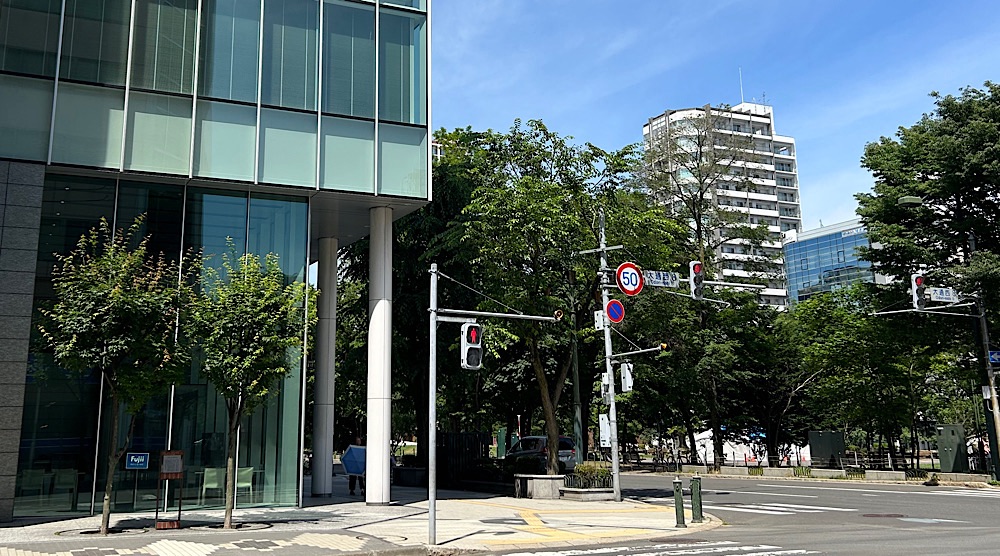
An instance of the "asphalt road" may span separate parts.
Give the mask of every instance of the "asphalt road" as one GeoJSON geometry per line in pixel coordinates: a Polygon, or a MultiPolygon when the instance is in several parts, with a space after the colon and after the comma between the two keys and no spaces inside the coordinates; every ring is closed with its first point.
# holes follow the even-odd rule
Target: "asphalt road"
{"type": "MultiPolygon", "coordinates": [[[[654,552],[658,554],[800,554],[812,551],[823,554],[934,555],[1000,555],[1000,489],[861,483],[842,481],[809,481],[766,478],[730,479],[705,477],[703,481],[703,503],[706,511],[720,518],[726,525],[711,531],[699,532],[695,541],[734,543],[725,545],[689,547],[693,552],[683,552],[683,547],[654,552]],[[755,546],[777,546],[773,549],[740,548],[755,546]]],[[[672,506],[672,476],[635,474],[622,476],[623,496],[672,506]]]]}

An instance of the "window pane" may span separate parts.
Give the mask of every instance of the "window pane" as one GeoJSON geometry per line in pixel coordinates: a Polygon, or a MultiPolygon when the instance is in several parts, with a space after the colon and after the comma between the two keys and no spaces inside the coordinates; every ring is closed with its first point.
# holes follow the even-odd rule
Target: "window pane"
{"type": "Polygon", "coordinates": [[[230,242],[237,256],[241,256],[245,251],[248,202],[247,192],[240,192],[189,187],[187,199],[187,210],[185,218],[184,248],[202,249],[206,267],[221,269],[222,254],[230,251],[230,242]]]}
{"type": "Polygon", "coordinates": [[[0,124],[0,156],[41,161],[46,161],[53,92],[53,82],[45,80],[24,78],[7,75],[0,75],[0,124]]]}
{"type": "Polygon", "coordinates": [[[318,18],[318,0],[268,0],[265,4],[264,24],[267,31],[264,36],[262,88],[262,102],[269,105],[310,110],[316,110],[317,40],[318,18]]]}
{"type": "Polygon", "coordinates": [[[54,77],[56,55],[58,43],[59,21],[61,6],[61,0],[3,0],[0,4],[0,69],[8,71],[50,77],[54,77]]]}
{"type": "Polygon", "coordinates": [[[128,141],[125,156],[125,169],[187,175],[189,165],[191,122],[191,99],[180,97],[133,92],[130,97],[128,123],[128,141]]]}
{"type": "Polygon", "coordinates": [[[322,127],[321,188],[374,193],[374,124],[370,122],[330,117],[324,117],[322,127]]]}
{"type": "Polygon", "coordinates": [[[425,16],[384,10],[380,13],[380,63],[379,118],[383,120],[420,124],[425,123],[426,113],[426,59],[425,16]]]}
{"type": "Polygon", "coordinates": [[[269,183],[289,185],[315,186],[316,156],[316,133],[317,121],[314,115],[277,110],[261,110],[260,180],[269,183]]]}
{"type": "Polygon", "coordinates": [[[375,78],[374,7],[327,0],[324,9],[324,25],[323,112],[374,118],[375,78]]]}
{"type": "Polygon", "coordinates": [[[124,106],[124,91],[106,88],[66,83],[60,83],[57,106],[52,158],[56,162],[117,169],[120,163],[121,151],[121,140],[124,106]]]}
{"type": "Polygon", "coordinates": [[[403,6],[410,7],[423,10],[426,10],[425,0],[381,0],[380,3],[385,4],[393,4],[403,6]]]}
{"type": "Polygon", "coordinates": [[[253,194],[250,201],[250,232],[247,251],[263,257],[271,253],[279,255],[279,263],[285,276],[286,283],[305,280],[307,232],[307,198],[297,197],[253,194]]]}
{"type": "Polygon", "coordinates": [[[422,129],[380,123],[379,132],[380,164],[379,169],[379,193],[384,194],[423,198],[427,197],[427,155],[426,130],[422,129]]]}
{"type": "Polygon", "coordinates": [[[114,85],[125,85],[130,5],[129,0],[67,0],[60,78],[114,85]]]}
{"type": "Polygon", "coordinates": [[[216,102],[198,101],[194,174],[198,176],[249,181],[254,179],[254,153],[256,137],[256,111],[255,107],[216,102]]]}
{"type": "Polygon", "coordinates": [[[130,226],[138,215],[145,215],[145,221],[140,231],[141,237],[147,237],[147,252],[153,255],[163,254],[168,259],[176,260],[180,257],[181,241],[181,224],[183,220],[183,186],[171,184],[154,184],[122,181],[119,186],[116,221],[118,228],[130,226]]]}
{"type": "Polygon", "coordinates": [[[193,58],[196,32],[197,0],[136,0],[136,12],[132,83],[134,87],[168,92],[191,93],[193,76],[193,58]]]}
{"type": "Polygon", "coordinates": [[[205,0],[203,7],[203,22],[199,94],[205,96],[249,102],[255,102],[257,95],[258,51],[260,20],[260,0],[205,0]]]}

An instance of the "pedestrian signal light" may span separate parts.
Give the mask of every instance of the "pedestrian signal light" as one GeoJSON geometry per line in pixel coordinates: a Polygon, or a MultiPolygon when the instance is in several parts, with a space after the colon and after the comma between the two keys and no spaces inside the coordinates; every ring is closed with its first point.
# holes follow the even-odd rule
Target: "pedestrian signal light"
{"type": "Polygon", "coordinates": [[[692,299],[699,300],[703,299],[704,282],[705,274],[705,269],[704,264],[700,261],[691,261],[689,264],[689,274],[690,290],[692,299]]]}
{"type": "Polygon", "coordinates": [[[463,369],[476,370],[481,368],[483,351],[482,344],[482,326],[476,323],[466,323],[462,325],[461,350],[461,366],[463,369]]]}
{"type": "Polygon", "coordinates": [[[912,303],[914,308],[920,310],[924,309],[926,306],[926,277],[920,273],[911,274],[911,287],[912,303]]]}

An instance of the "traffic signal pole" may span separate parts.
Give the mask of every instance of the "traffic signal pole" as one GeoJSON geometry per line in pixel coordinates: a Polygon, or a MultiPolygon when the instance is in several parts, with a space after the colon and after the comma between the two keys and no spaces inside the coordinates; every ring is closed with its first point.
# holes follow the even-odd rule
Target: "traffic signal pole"
{"type": "Polygon", "coordinates": [[[1000,470],[998,464],[1000,460],[1000,452],[996,443],[1000,440],[1000,406],[998,406],[998,397],[994,369],[990,357],[990,343],[989,334],[985,312],[981,299],[977,298],[976,305],[979,312],[979,327],[983,345],[986,366],[990,405],[991,405],[993,441],[991,446],[992,473],[994,480],[1000,480],[1000,470]]]}
{"type": "MultiPolygon", "coordinates": [[[[612,357],[613,351],[610,325],[604,327],[605,361],[605,371],[609,379],[609,416],[612,468],[612,481],[615,501],[621,502],[620,464],[619,457],[615,394],[615,379],[612,368],[612,357]]],[[[602,307],[607,307],[609,300],[608,292],[610,267],[608,268],[605,228],[605,217],[602,209],[600,215],[600,236],[599,240],[600,264],[599,272],[601,283],[602,307]]]]}

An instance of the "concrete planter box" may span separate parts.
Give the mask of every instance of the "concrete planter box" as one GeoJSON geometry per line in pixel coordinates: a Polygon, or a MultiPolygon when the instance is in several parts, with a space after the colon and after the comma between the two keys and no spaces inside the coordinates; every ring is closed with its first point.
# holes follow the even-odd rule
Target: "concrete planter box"
{"type": "Polygon", "coordinates": [[[560,490],[564,499],[576,501],[607,501],[614,500],[614,492],[612,488],[578,488],[562,487],[560,490]]]}
{"type": "Polygon", "coordinates": [[[844,470],[836,469],[831,469],[811,468],[811,476],[814,478],[845,478],[846,474],[844,470]]]}
{"type": "Polygon", "coordinates": [[[794,469],[787,467],[763,467],[763,476],[768,477],[794,477],[794,469]]]}
{"type": "MultiPolygon", "coordinates": [[[[939,480],[951,482],[987,482],[991,479],[988,475],[978,474],[956,473],[937,473],[939,480]]],[[[930,473],[929,471],[928,477],[930,477],[930,473]]]]}
{"type": "Polygon", "coordinates": [[[890,471],[866,470],[865,475],[866,480],[898,481],[906,481],[905,472],[904,471],[890,471]]]}
{"type": "Polygon", "coordinates": [[[563,488],[565,475],[541,475],[515,474],[515,497],[520,498],[547,499],[560,499],[560,489],[563,488]]]}

